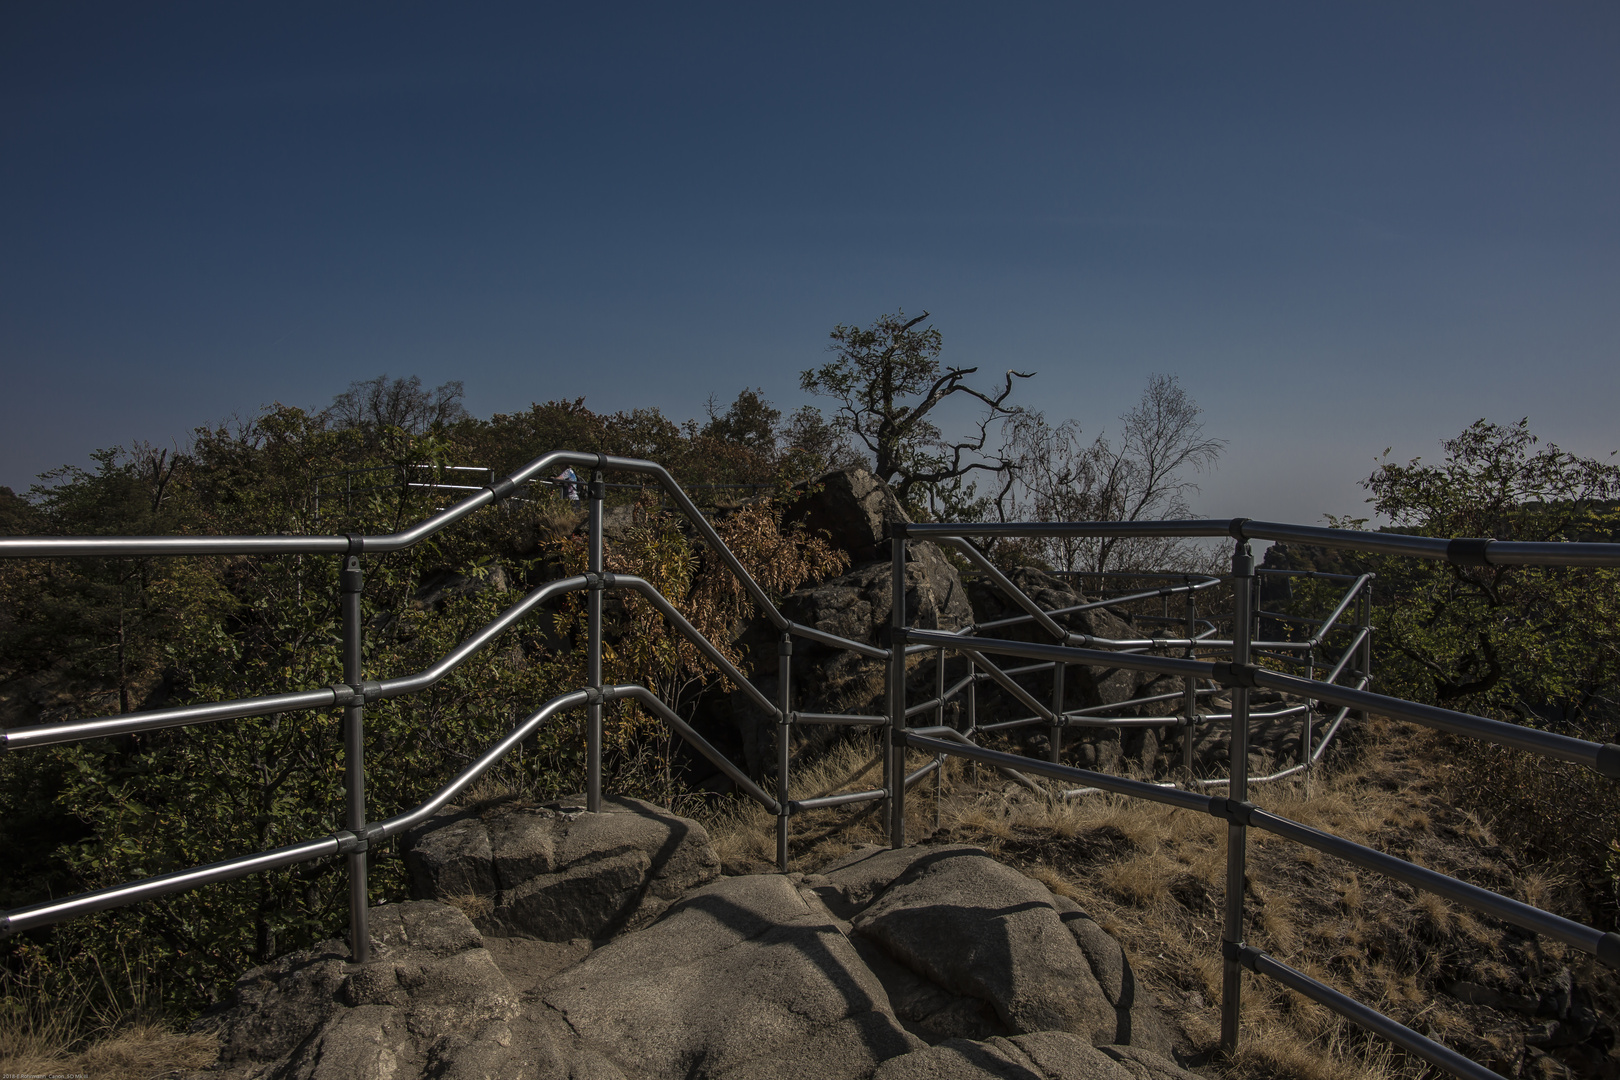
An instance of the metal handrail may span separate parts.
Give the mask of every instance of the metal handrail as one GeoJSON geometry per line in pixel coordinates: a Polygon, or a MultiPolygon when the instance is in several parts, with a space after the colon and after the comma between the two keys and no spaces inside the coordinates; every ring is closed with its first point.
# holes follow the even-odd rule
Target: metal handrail
{"type": "Polygon", "coordinates": [[[1533,544],[1485,539],[1454,540],[1278,524],[1247,519],[1117,523],[898,524],[892,534],[890,647],[876,646],[788,621],[662,465],[601,454],[551,452],[402,532],[373,536],[245,537],[0,537],[0,557],[328,553],[342,556],[345,682],[313,690],[0,732],[0,746],[10,749],[305,708],[344,707],[349,797],[349,826],[329,836],[4,913],[0,934],[312,859],[343,855],[349,859],[354,956],[364,962],[368,953],[364,851],[430,818],[555,714],[587,706],[587,809],[600,809],[600,707],[617,699],[636,700],[668,724],[748,795],[777,817],[778,863],[786,868],[789,819],[811,809],[885,800],[891,845],[905,845],[905,791],[953,755],[991,764],[1036,787],[1021,771],[1211,814],[1228,822],[1227,896],[1223,934],[1222,1045],[1236,1049],[1241,966],[1270,976],[1459,1076],[1495,1075],[1438,1044],[1247,946],[1241,939],[1246,828],[1257,827],[1590,952],[1610,966],[1620,966],[1620,935],[1599,931],[1260,809],[1246,799],[1248,783],[1295,774],[1319,759],[1347,716],[1368,711],[1586,766],[1620,779],[1620,745],[1595,743],[1396,698],[1370,691],[1370,576],[1307,575],[1355,582],[1308,642],[1252,642],[1254,571],[1248,539],[1289,540],[1382,554],[1444,559],[1459,565],[1620,566],[1620,544],[1533,544]],[[590,570],[535,589],[420,673],[373,682],[360,675],[360,556],[408,548],[561,464],[590,468],[590,570]],[[590,593],[588,679],[592,685],[551,699],[425,802],[381,822],[365,823],[360,723],[366,702],[420,691],[439,680],[547,599],[582,589],[590,593]],[[612,469],[655,478],[781,634],[779,700],[773,703],[644,578],[606,573],[602,564],[602,475],[612,469]],[[1050,611],[1042,610],[964,538],[971,536],[1229,536],[1235,540],[1233,637],[1215,640],[1215,624],[1196,616],[1193,595],[1222,581],[1211,578],[1050,611]],[[637,592],[780,726],[775,798],[712,746],[645,686],[601,684],[601,596],[611,588],[637,592]],[[1065,723],[1182,725],[1188,755],[1194,725],[1218,720],[1230,723],[1230,778],[1188,781],[1202,787],[1228,786],[1232,798],[1062,766],[1058,738],[1065,723]],[[910,629],[905,608],[904,544],[927,537],[961,549],[1026,614],[950,632],[910,629]],[[884,783],[879,789],[789,800],[787,739],[794,723],[887,724],[884,783]],[[791,638],[796,636],[887,661],[887,715],[801,713],[791,710],[791,638]],[[1108,639],[1070,632],[1055,620],[1081,611],[1178,593],[1187,596],[1186,638],[1108,639]],[[1052,764],[974,744],[974,689],[985,678],[1037,715],[1026,721],[1053,725],[1052,764]],[[1065,709],[1063,673],[1073,663],[1183,678],[1183,692],[1077,710],[1065,709]],[[1247,739],[1251,720],[1305,712],[1301,763],[1268,777],[1247,777],[1247,739]],[[1359,597],[1362,610],[1351,641],[1324,681],[1314,678],[1315,652],[1359,597]],[[937,651],[934,696],[913,706],[906,703],[906,656],[937,651]],[[1255,646],[1304,649],[1306,676],[1274,671],[1249,662],[1255,646]],[[1183,717],[1100,717],[1092,714],[1181,696],[1186,703],[1183,717]],[[983,631],[1025,622],[1040,624],[1056,645],[983,637],[983,631]],[[1053,705],[1048,707],[1015,680],[1015,674],[1038,669],[1053,673],[1053,705]],[[1231,693],[1230,713],[1198,713],[1199,682],[1213,683],[1231,693]],[[1304,702],[1267,713],[1249,710],[1249,690],[1272,689],[1304,702]],[[1311,717],[1323,702],[1340,708],[1318,747],[1311,747],[1311,717]],[[967,691],[968,730],[943,725],[944,705],[967,691]],[[943,659],[951,651],[969,658],[968,674],[946,688],[943,659]],[[903,750],[908,746],[932,753],[932,761],[907,773],[903,750]],[[1035,659],[1035,668],[1000,669],[986,654],[1035,659]],[[940,718],[933,727],[907,728],[908,718],[928,711],[940,718]],[[1230,649],[1231,662],[1195,658],[1196,649],[1230,649]],[[1183,658],[1142,653],[1163,648],[1185,649],[1183,658]],[[1337,683],[1350,670],[1354,686],[1337,683]]]}
{"type": "MultiPolygon", "coordinates": [[[[931,539],[967,550],[965,536],[1231,536],[1235,541],[1232,661],[1218,662],[1180,658],[1082,648],[1052,618],[1029,614],[1063,644],[1037,644],[908,628],[903,603],[897,600],[891,620],[890,642],[911,649],[955,650],[980,665],[988,652],[1050,663],[1058,716],[1063,716],[1061,670],[1071,662],[1183,677],[1190,722],[1200,680],[1213,681],[1231,692],[1230,778],[1194,783],[1229,786],[1231,799],[1058,765],[1054,722],[1054,763],[934,739],[908,728],[905,683],[891,674],[891,759],[900,760],[905,745],[940,756],[951,755],[1092,785],[1066,794],[1104,791],[1207,812],[1228,822],[1227,881],[1223,936],[1222,1047],[1229,1053],[1237,1049],[1242,967],[1269,976],[1453,1074],[1480,1080],[1497,1074],[1273,958],[1242,941],[1247,828],[1254,826],[1590,952],[1609,967],[1620,967],[1620,934],[1598,930],[1265,811],[1247,801],[1247,784],[1298,773],[1318,760],[1350,711],[1374,712],[1452,733],[1580,764],[1612,779],[1620,779],[1620,745],[1582,740],[1370,692],[1370,575],[1338,578],[1354,582],[1333,612],[1318,624],[1305,652],[1306,677],[1271,670],[1251,663],[1255,570],[1248,539],[1303,541],[1382,554],[1446,560],[1456,565],[1620,566],[1620,544],[1532,544],[1484,539],[1453,540],[1284,525],[1239,518],[1228,521],[1029,523],[898,526],[891,553],[897,581],[908,539],[931,539]],[[1249,689],[1273,689],[1306,701],[1301,763],[1267,777],[1248,778],[1249,689]],[[1361,624],[1325,682],[1314,678],[1315,652],[1359,595],[1361,624]],[[1318,748],[1311,750],[1311,716],[1317,703],[1341,706],[1318,748]],[[1354,687],[1336,681],[1359,659],[1354,687]]],[[[904,790],[895,786],[889,817],[891,845],[905,844],[904,790]]],[[[1027,611],[1032,606],[1004,576],[987,571],[1027,611]]],[[[1033,722],[1058,717],[1037,705],[1033,722]]]]}

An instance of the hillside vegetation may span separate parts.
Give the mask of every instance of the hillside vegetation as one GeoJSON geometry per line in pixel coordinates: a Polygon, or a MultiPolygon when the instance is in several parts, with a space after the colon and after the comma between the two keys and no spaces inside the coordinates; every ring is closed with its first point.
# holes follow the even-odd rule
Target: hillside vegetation
{"type": "MultiPolygon", "coordinates": [[[[721,535],[773,597],[843,570],[845,554],[781,521],[794,485],[859,458],[844,428],[807,409],[785,419],[754,390],[685,424],[648,409],[603,416],[574,400],[481,420],[464,415],[455,390],[381,379],[357,386],[320,414],[278,405],[247,421],[201,429],[182,451],[142,446],[99,452],[92,468],[58,469],[25,497],[0,493],[0,532],[54,534],[326,534],[391,532],[457,497],[415,483],[463,483],[449,465],[506,471],[553,448],[594,451],[659,460],[709,506],[721,535]]],[[[6,727],[323,686],[341,680],[336,624],[338,559],[307,557],[0,561],[0,720],[6,727]]],[[[336,827],[343,802],[340,731],[334,715],[292,714],[30,751],[0,758],[0,853],[10,865],[0,900],[8,908],[324,834],[336,827]]],[[[1255,940],[1408,1021],[1536,1075],[1611,1075],[1613,982],[1590,964],[1395,889],[1363,892],[1363,880],[1262,841],[1253,852],[1255,940]],[[1481,1027],[1513,994],[1539,1004],[1559,977],[1608,1018],[1559,1046],[1481,1027]]],[[[1374,723],[1315,791],[1279,786],[1256,800],[1603,928],[1614,926],[1620,877],[1620,803],[1612,784],[1586,773],[1374,723]]],[[[7,941],[0,1053],[62,1052],[110,1030],[157,1031],[216,1001],[248,966],[339,933],[347,918],[341,861],[275,872],[90,917],[7,941]]],[[[1375,665],[1383,691],[1607,741],[1616,739],[1620,589],[1613,570],[1470,569],[1341,559],[1333,568],[1377,571],[1375,665]]],[[[1212,824],[1107,800],[1036,801],[957,770],[947,782],[942,817],[949,835],[982,843],[1107,917],[1165,998],[1182,1006],[1195,1035],[1213,1014],[1221,844],[1212,824]]],[[[556,486],[532,485],[516,498],[408,551],[366,558],[366,671],[377,675],[421,670],[536,584],[585,569],[582,511],[556,486]]],[[[584,684],[584,607],[576,597],[522,623],[424,695],[368,706],[368,819],[414,805],[546,699],[584,684]]],[[[1478,426],[1447,446],[1446,466],[1387,466],[1370,480],[1377,510],[1407,532],[1545,539],[1612,536],[1616,470],[1536,445],[1526,429],[1478,426]]],[[[1034,477],[996,500],[978,495],[966,473],[913,482],[908,508],[917,517],[1167,515],[1186,510],[1173,468],[1145,502],[1133,461],[1180,446],[1184,467],[1219,449],[1182,433],[1112,458],[1020,413],[1016,443],[987,474],[1034,477]],[[1091,503],[1056,498],[1068,488],[1100,493],[1091,503]]],[[[737,630],[753,607],[734,579],[645,488],[612,487],[607,498],[618,520],[608,568],[643,575],[738,663],[737,630]]],[[[1334,1020],[1279,991],[1256,987],[1252,1046],[1233,1075],[1396,1075],[1406,1067],[1334,1020]]],[[[678,744],[644,712],[610,709],[605,784],[708,816],[741,865],[763,840],[752,809],[694,790],[678,744]]],[[[719,684],[718,671],[633,598],[614,605],[605,679],[645,683],[682,709],[719,684]]],[[[540,732],[487,781],[534,795],[577,791],[583,770],[582,734],[573,718],[540,732]]],[[[1002,563],[1072,568],[1201,561],[1195,550],[1002,545],[991,552],[1002,563]]],[[[806,820],[798,858],[808,861],[861,839],[867,817],[846,811],[806,820]]],[[[373,853],[373,901],[406,897],[400,861],[387,849],[373,853]]],[[[1287,605],[1317,612],[1323,597],[1306,582],[1287,605]]],[[[831,783],[846,746],[800,783],[831,783]]],[[[917,474],[947,472],[938,453],[917,474]]]]}

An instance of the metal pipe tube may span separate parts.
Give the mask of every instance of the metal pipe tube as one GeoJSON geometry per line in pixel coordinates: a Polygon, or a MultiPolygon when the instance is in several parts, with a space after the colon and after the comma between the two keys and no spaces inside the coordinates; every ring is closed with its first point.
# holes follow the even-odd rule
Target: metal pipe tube
{"type": "Polygon", "coordinates": [[[604,554],[602,528],[603,490],[601,469],[593,471],[589,487],[588,530],[588,569],[593,578],[588,596],[587,683],[597,694],[587,707],[586,751],[587,763],[586,806],[588,812],[600,812],[602,795],[602,753],[603,727],[601,698],[603,647],[602,634],[604,554]]]}
{"type": "MultiPolygon", "coordinates": [[[[578,690],[552,698],[511,731],[430,798],[417,806],[369,827],[367,831],[368,839],[375,842],[397,835],[428,819],[446,806],[497,762],[554,716],[586,704],[591,696],[588,690],[578,690]]],[[[623,691],[624,687],[612,687],[611,692],[623,691]]]]}
{"type": "Polygon", "coordinates": [[[0,920],[0,937],[39,928],[96,911],[125,906],[151,898],[339,854],[340,838],[335,834],[308,841],[85,893],[26,906],[6,913],[0,920]]]}
{"type": "Polygon", "coordinates": [[[1068,631],[1053,620],[1051,616],[1042,609],[1027,596],[974,546],[961,537],[941,536],[940,542],[954,547],[987,576],[1008,598],[1021,607],[1044,629],[1060,641],[1066,638],[1068,631]]]}
{"type": "Polygon", "coordinates": [[[1607,777],[1620,780],[1620,745],[1596,743],[1437,707],[1414,703],[1363,690],[1331,685],[1264,669],[1255,669],[1256,685],[1300,696],[1308,696],[1357,711],[1375,713],[1468,737],[1583,765],[1607,777]]]}
{"type": "Polygon", "coordinates": [[[923,702],[909,706],[905,713],[907,719],[915,715],[932,710],[937,711],[942,707],[944,698],[936,697],[923,702]]]}
{"type": "Polygon", "coordinates": [[[1240,952],[1240,963],[1254,972],[1268,977],[1325,1006],[1369,1031],[1381,1036],[1410,1053],[1465,1080],[1504,1080],[1498,1074],[1403,1025],[1260,951],[1245,946],[1240,952]]]}
{"type": "MultiPolygon", "coordinates": [[[[208,722],[332,707],[344,696],[337,687],[323,687],[318,689],[61,723],[14,728],[0,734],[0,751],[17,750],[208,722]]],[[[466,640],[430,668],[411,675],[382,680],[376,684],[375,697],[394,698],[431,686],[541,603],[562,592],[585,588],[587,579],[582,575],[542,585],[466,640]]]]}
{"type": "Polygon", "coordinates": [[[857,726],[886,725],[888,721],[888,716],[857,714],[836,714],[805,712],[794,712],[793,717],[795,722],[818,724],[828,724],[857,726]]]}
{"type": "MultiPolygon", "coordinates": [[[[1585,765],[1608,777],[1620,779],[1620,745],[1596,743],[1368,692],[1332,685],[1262,668],[1251,668],[1256,686],[1406,720],[1442,730],[1585,765]]],[[[908,640],[951,648],[977,656],[979,664],[988,666],[980,651],[1039,659],[1059,659],[1177,675],[1213,678],[1217,673],[1217,665],[1175,658],[1103,653],[1081,648],[987,639],[973,639],[972,647],[950,635],[927,630],[907,630],[908,640]]],[[[1045,707],[1020,697],[1020,701],[1045,716],[1045,707]]]]}
{"type": "Polygon", "coordinates": [[[979,730],[988,732],[1019,727],[1032,726],[1050,722],[1049,718],[1044,716],[1032,716],[1012,720],[995,722],[982,725],[979,730]]]}
{"type": "Polygon", "coordinates": [[[419,691],[435,684],[463,663],[475,653],[526,616],[538,606],[562,594],[588,588],[590,579],[585,575],[577,575],[546,583],[532,590],[518,602],[510,606],[496,618],[472,634],[433,665],[415,674],[381,680],[377,697],[392,698],[419,691]]]}
{"type": "MultiPolygon", "coordinates": [[[[1181,592],[1192,592],[1221,584],[1221,578],[1209,577],[1200,582],[1145,591],[1067,606],[1047,612],[1054,617],[1101,608],[1113,607],[1140,600],[1181,592]]],[[[1034,617],[1028,614],[975,624],[967,629],[974,632],[1035,621],[1034,617]]]]}
{"type": "Polygon", "coordinates": [[[793,648],[791,635],[785,631],[780,636],[778,649],[779,657],[778,683],[779,701],[777,732],[777,863],[779,872],[786,873],[788,864],[789,818],[789,758],[791,727],[791,666],[793,648]]]}
{"type": "MultiPolygon", "coordinates": [[[[997,668],[981,655],[979,651],[964,644],[955,646],[988,674],[995,683],[1026,707],[1031,709],[1039,716],[1044,717],[1049,724],[1055,721],[1055,715],[1009,676],[997,668]]],[[[975,644],[982,644],[981,639],[975,639],[975,644]]]]}
{"type": "Polygon", "coordinates": [[[1356,599],[1373,575],[1363,573],[1346,591],[1343,598],[1332,612],[1323,622],[1310,643],[1313,647],[1320,645],[1337,621],[1356,599]]]}
{"type": "Polygon", "coordinates": [[[339,699],[339,693],[331,686],[318,689],[83,720],[13,728],[0,733],[0,749],[6,752],[221,720],[270,715],[306,709],[323,709],[333,707],[339,699]]]}
{"type": "Polygon", "coordinates": [[[1255,807],[1248,815],[1251,825],[1371,871],[1399,880],[1421,891],[1430,892],[1474,910],[1555,939],[1594,955],[1602,955],[1605,938],[1614,938],[1616,955],[1620,957],[1620,935],[1608,934],[1426,868],[1255,807]]]}
{"type": "Polygon", "coordinates": [[[1368,627],[1361,627],[1355,637],[1345,650],[1328,675],[1320,681],[1330,684],[1336,683],[1338,678],[1350,661],[1356,654],[1357,648],[1365,642],[1369,633],[1368,627]]]}
{"type": "MultiPolygon", "coordinates": [[[[994,653],[1050,662],[1056,661],[1154,672],[1175,676],[1191,675],[1201,678],[1212,678],[1215,670],[1210,663],[1171,657],[1153,657],[1127,653],[1115,653],[1066,645],[1045,644],[985,638],[962,639],[950,634],[937,631],[910,629],[905,632],[908,642],[931,646],[942,646],[964,653],[994,653]]],[[[992,678],[1009,673],[986,669],[992,678]]],[[[982,668],[987,664],[980,656],[979,663],[982,668]]],[[[1038,710],[1046,714],[1046,708],[1043,704],[1038,710]]]]}
{"type": "Polygon", "coordinates": [[[936,757],[908,774],[905,779],[905,784],[909,788],[939,767],[940,759],[936,757]]]}
{"type": "MultiPolygon", "coordinates": [[[[1232,950],[1243,947],[1243,909],[1246,872],[1246,829],[1240,821],[1229,819],[1227,831],[1226,879],[1223,932],[1223,986],[1221,1010],[1222,1025],[1221,1044],[1227,1055],[1236,1052],[1239,1038],[1241,1003],[1241,971],[1232,950]]],[[[1248,637],[1251,629],[1253,605],[1254,561],[1247,542],[1238,539],[1233,557],[1234,633],[1233,665],[1247,665],[1250,661],[1248,637]]],[[[1247,800],[1248,748],[1249,739],[1248,688],[1236,685],[1231,689],[1232,711],[1229,741],[1229,793],[1237,801],[1247,800]]]]}
{"type": "MultiPolygon", "coordinates": [[[[340,598],[344,679],[349,686],[358,687],[364,682],[362,608],[363,573],[359,554],[345,555],[340,573],[340,598]]],[[[364,703],[362,699],[350,701],[343,711],[346,804],[345,827],[353,836],[364,837],[365,830],[364,703]]],[[[351,957],[354,963],[364,964],[370,961],[369,896],[367,880],[367,845],[363,843],[346,854],[349,891],[351,957]]]]}
{"type": "Polygon", "coordinates": [[[891,540],[891,647],[887,671],[889,719],[885,749],[885,786],[888,792],[888,830],[891,849],[902,849],[906,842],[904,808],[904,745],[906,714],[905,653],[899,636],[906,626],[905,539],[897,530],[891,540]]]}
{"type": "Polygon", "coordinates": [[[112,536],[79,537],[67,536],[36,537],[0,536],[0,557],[27,558],[211,555],[216,554],[261,555],[297,554],[343,554],[351,549],[350,539],[342,536],[301,537],[297,536],[182,536],[160,537],[112,536]]]}
{"type": "Polygon", "coordinates": [[[792,802],[789,807],[794,814],[811,810],[865,802],[879,801],[887,797],[887,789],[880,788],[861,792],[816,797],[792,802]]]}
{"type": "MultiPolygon", "coordinates": [[[[1183,699],[1183,710],[1184,720],[1181,739],[1182,767],[1189,776],[1193,773],[1198,719],[1196,677],[1184,676],[1183,699]]],[[[1187,637],[1192,640],[1196,632],[1197,610],[1195,593],[1188,592],[1185,599],[1184,614],[1187,637]]],[[[1190,644],[1186,651],[1186,658],[1191,659],[1195,652],[1190,644]]]]}
{"type": "Polygon", "coordinates": [[[1142,798],[1208,814],[1213,799],[1207,796],[1172,788],[1163,788],[1144,782],[1068,766],[1056,765],[1036,759],[985,749],[969,742],[958,744],[907,732],[905,741],[914,747],[937,754],[944,753],[966,758],[1010,770],[1018,770],[1055,779],[1082,782],[1113,793],[1142,798]]]}
{"type": "MultiPolygon", "coordinates": [[[[1300,764],[1308,769],[1312,760],[1311,745],[1313,740],[1314,702],[1307,698],[1302,728],[1300,764]]],[[[1314,680],[1315,666],[1315,650],[1307,654],[1305,677],[1309,680],[1314,680]]],[[[1307,786],[1307,796],[1309,793],[1309,786],[1307,786]]]]}
{"type": "Polygon", "coordinates": [[[887,659],[889,650],[847,638],[798,623],[789,623],[788,628],[791,633],[800,637],[837,648],[845,649],[870,658],[879,659],[887,659]]]}
{"type": "Polygon", "coordinates": [[[766,696],[698,630],[649,582],[639,576],[614,574],[605,576],[605,587],[612,589],[631,589],[643,596],[716,667],[766,713],[775,716],[779,715],[778,706],[766,696]]]}
{"type": "MultiPolygon", "coordinates": [[[[1120,701],[1101,705],[1071,709],[1067,710],[1065,715],[1071,718],[1083,716],[1096,716],[1111,710],[1129,706],[1137,706],[1175,700],[1184,700],[1185,689],[1171,692],[1136,698],[1125,699],[1120,701]]],[[[1208,696],[1219,692],[1213,688],[1198,688],[1194,685],[1194,694],[1200,696],[1208,696]]]]}
{"type": "Polygon", "coordinates": [[[909,523],[904,527],[909,538],[941,541],[969,536],[1003,537],[1012,538],[1082,536],[1146,536],[1179,537],[1228,536],[1233,524],[1232,519],[1087,522],[952,523],[936,524],[909,523]]]}
{"type": "Polygon", "coordinates": [[[629,684],[613,688],[616,698],[634,698],[660,716],[689,744],[728,777],[751,798],[774,814],[778,808],[778,802],[772,798],[744,772],[700,735],[648,688],[629,684]]]}
{"type": "Polygon", "coordinates": [[[1055,764],[1061,764],[1062,738],[1063,727],[1067,721],[1064,711],[1066,693],[1065,682],[1066,664],[1060,662],[1053,664],[1053,706],[1054,716],[1049,735],[1050,760],[1055,764]]]}

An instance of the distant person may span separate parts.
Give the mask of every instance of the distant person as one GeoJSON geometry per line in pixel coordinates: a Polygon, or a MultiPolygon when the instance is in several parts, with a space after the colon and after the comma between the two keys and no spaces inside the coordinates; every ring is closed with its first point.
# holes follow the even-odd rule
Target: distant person
{"type": "Polygon", "coordinates": [[[553,478],[559,482],[562,492],[569,501],[577,507],[579,500],[578,478],[571,466],[553,478]]]}

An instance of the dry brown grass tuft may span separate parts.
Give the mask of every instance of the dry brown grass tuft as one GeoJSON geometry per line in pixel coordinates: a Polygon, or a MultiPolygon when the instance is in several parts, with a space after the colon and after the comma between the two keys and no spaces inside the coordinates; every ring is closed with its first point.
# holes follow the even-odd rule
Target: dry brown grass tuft
{"type": "Polygon", "coordinates": [[[42,1044],[0,1053],[0,1072],[7,1075],[58,1076],[85,1076],[108,1080],[143,1080],[206,1068],[216,1061],[220,1049],[214,1036],[177,1033],[160,1024],[136,1023],[91,1043],[85,1050],[74,1052],[42,1044]]]}
{"type": "Polygon", "coordinates": [[[97,963],[92,971],[67,971],[62,966],[44,963],[40,954],[4,973],[4,997],[0,999],[0,1074],[46,1076],[82,1075],[113,1080],[146,1080],[171,1073],[205,1068],[217,1059],[218,1047],[215,1037],[178,1033],[156,1018],[159,996],[145,979],[146,966],[138,959],[121,956],[110,970],[97,963]]]}

